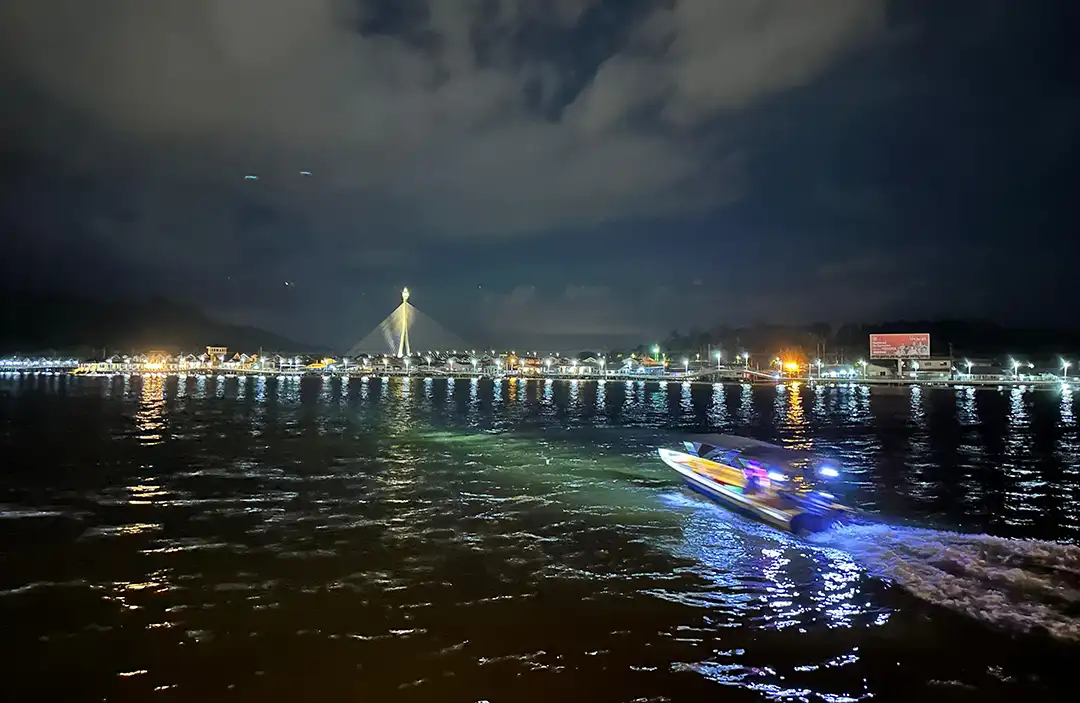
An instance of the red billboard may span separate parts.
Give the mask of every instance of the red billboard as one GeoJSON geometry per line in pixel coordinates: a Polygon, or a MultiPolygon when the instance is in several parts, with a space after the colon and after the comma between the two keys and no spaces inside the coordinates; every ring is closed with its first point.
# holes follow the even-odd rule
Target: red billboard
{"type": "Polygon", "coordinates": [[[870,334],[870,357],[874,359],[909,359],[928,358],[930,354],[930,335],[926,333],[903,333],[899,334],[870,334]]]}

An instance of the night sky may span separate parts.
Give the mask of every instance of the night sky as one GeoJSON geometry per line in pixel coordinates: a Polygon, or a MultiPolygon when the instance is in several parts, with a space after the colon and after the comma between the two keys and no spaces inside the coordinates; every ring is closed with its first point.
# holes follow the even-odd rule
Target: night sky
{"type": "Polygon", "coordinates": [[[417,307],[476,344],[549,345],[644,342],[689,325],[874,321],[905,316],[979,316],[1010,324],[1080,324],[1074,285],[1080,253],[1077,225],[1080,60],[1074,47],[1080,2],[600,0],[0,0],[0,155],[0,210],[7,284],[109,296],[165,295],[231,321],[256,324],[302,341],[348,348],[393,308],[406,284],[417,307]]]}

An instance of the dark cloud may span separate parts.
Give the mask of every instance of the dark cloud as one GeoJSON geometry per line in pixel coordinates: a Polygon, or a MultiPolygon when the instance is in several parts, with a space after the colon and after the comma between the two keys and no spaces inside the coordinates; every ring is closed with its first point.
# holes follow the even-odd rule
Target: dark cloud
{"type": "Polygon", "coordinates": [[[380,319],[403,284],[414,288],[417,306],[480,337],[638,335],[725,318],[782,318],[823,312],[814,295],[828,296],[830,318],[932,308],[945,292],[965,310],[979,307],[945,271],[899,243],[923,226],[942,252],[960,252],[927,216],[956,227],[1003,221],[983,200],[1057,174],[1007,216],[1031,223],[1070,175],[1060,153],[1075,151],[1076,99],[1062,78],[1035,81],[1053,60],[1052,18],[1032,12],[1025,23],[1001,3],[966,13],[926,3],[845,0],[744,2],[720,0],[382,0],[161,0],[0,0],[0,84],[13,99],[0,120],[15,167],[5,171],[4,222],[26,257],[49,265],[20,272],[130,292],[160,292],[196,301],[224,315],[346,347],[380,319]],[[1026,103],[1000,109],[1010,94],[1027,96],[1026,103]],[[1016,177],[985,178],[1005,167],[1016,177]]]}
{"type": "Polygon", "coordinates": [[[540,16],[558,25],[563,41],[575,39],[575,27],[595,4],[587,1],[427,2],[397,34],[363,33],[365,6],[331,0],[190,0],[149,4],[135,0],[94,2],[5,2],[2,22],[7,56],[19,74],[60,104],[146,142],[195,148],[187,167],[205,175],[196,159],[209,159],[213,168],[233,167],[225,178],[239,178],[244,163],[273,184],[261,184],[269,197],[299,199],[296,184],[282,185],[303,168],[317,173],[321,188],[348,192],[425,231],[500,236],[663,213],[712,204],[717,194],[692,187],[715,166],[717,155],[688,138],[681,128],[808,81],[880,28],[883,16],[880,0],[835,0],[819,3],[775,2],[751,8],[743,3],[689,0],[645,10],[623,33],[618,46],[552,119],[528,107],[528,87],[536,85],[553,97],[584,67],[559,67],[542,55],[532,59],[513,51],[540,16]],[[659,124],[637,126],[632,118],[640,107],[659,113],[659,124]],[[485,29],[486,61],[480,61],[473,36],[485,29]]]}

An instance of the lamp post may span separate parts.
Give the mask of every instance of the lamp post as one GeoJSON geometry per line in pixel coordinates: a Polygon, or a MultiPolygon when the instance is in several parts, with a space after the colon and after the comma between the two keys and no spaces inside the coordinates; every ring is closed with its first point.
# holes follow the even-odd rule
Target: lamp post
{"type": "Polygon", "coordinates": [[[742,355],[744,362],[744,367],[748,368],[748,365],[749,353],[744,351],[742,355]]]}
{"type": "Polygon", "coordinates": [[[967,370],[967,374],[969,379],[970,380],[972,373],[971,371],[974,363],[969,360],[965,360],[965,365],[967,370]]]}
{"type": "Polygon", "coordinates": [[[684,375],[689,373],[688,372],[688,367],[689,361],[688,357],[683,359],[684,365],[684,375]]]}
{"type": "Polygon", "coordinates": [[[717,369],[719,370],[721,366],[722,356],[722,352],[717,351],[715,354],[716,359],[717,363],[717,369]]]}
{"type": "Polygon", "coordinates": [[[1063,380],[1067,380],[1068,376],[1068,371],[1071,365],[1071,362],[1063,359],[1062,358],[1061,363],[1063,371],[1063,380]]]}
{"type": "Polygon", "coordinates": [[[1014,380],[1018,380],[1018,370],[1020,366],[1020,362],[1015,360],[1010,360],[1014,371],[1014,380]]]}

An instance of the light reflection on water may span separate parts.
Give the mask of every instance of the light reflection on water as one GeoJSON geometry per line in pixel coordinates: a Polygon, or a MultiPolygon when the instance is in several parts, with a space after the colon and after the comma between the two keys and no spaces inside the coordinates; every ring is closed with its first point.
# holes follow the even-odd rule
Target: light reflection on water
{"type": "Polygon", "coordinates": [[[785,386],[778,386],[778,404],[777,413],[782,415],[784,419],[782,426],[785,432],[782,444],[789,449],[800,450],[808,450],[812,447],[808,434],[809,424],[805,416],[803,406],[803,397],[804,389],[801,383],[796,382],[785,386]]]}
{"type": "Polygon", "coordinates": [[[0,606],[11,609],[11,639],[31,643],[15,662],[14,692],[40,688],[46,671],[71,669],[70,652],[96,652],[82,695],[145,697],[161,687],[182,698],[340,697],[342,691],[398,700],[548,700],[557,690],[602,688],[614,700],[690,700],[737,693],[757,698],[846,700],[901,691],[928,696],[965,688],[1038,696],[1061,677],[1062,652],[1039,638],[1013,640],[1009,629],[1040,618],[1067,636],[1072,623],[1053,600],[1037,604],[1034,590],[1066,597],[1041,574],[1043,551],[1019,552],[1010,542],[964,542],[937,532],[845,533],[833,543],[808,544],[693,497],[653,457],[654,446],[678,441],[680,431],[731,431],[837,455],[850,473],[857,500],[903,518],[1048,539],[1076,536],[1080,485],[1073,397],[1027,391],[919,390],[878,392],[855,386],[776,386],[415,379],[215,378],[59,378],[55,388],[16,380],[0,406],[14,430],[3,435],[12,467],[0,476],[0,516],[19,525],[4,538],[0,606]],[[956,610],[986,608],[1000,578],[1013,578],[1011,599],[994,612],[1001,631],[943,609],[942,573],[970,592],[956,610]],[[64,423],[29,422],[35,402],[64,423]],[[1037,512],[1051,489],[1060,496],[1052,511],[1037,512]]]}
{"type": "Polygon", "coordinates": [[[1074,412],[1074,394],[1062,394],[1060,405],[1060,426],[1061,430],[1056,446],[1055,457],[1062,469],[1060,485],[1066,489],[1060,493],[1063,500],[1062,512],[1063,516],[1062,522],[1072,538],[1076,539],[1080,534],[1080,461],[1076,461],[1080,454],[1080,441],[1077,434],[1077,424],[1074,412]]]}
{"type": "Polygon", "coordinates": [[[1043,495],[1044,482],[1039,480],[1038,473],[1026,459],[1030,451],[1030,416],[1025,400],[1026,392],[1017,386],[1009,390],[1009,405],[1003,466],[1005,480],[1004,499],[1004,521],[1006,525],[1017,527],[1031,527],[1038,509],[1036,504],[1043,495]]]}
{"type": "Polygon", "coordinates": [[[720,431],[728,431],[728,418],[726,386],[717,382],[713,387],[712,399],[709,408],[707,419],[708,424],[720,431]]]}
{"type": "Polygon", "coordinates": [[[135,416],[135,422],[138,432],[138,440],[145,445],[154,445],[163,441],[167,426],[165,395],[165,385],[163,376],[154,375],[142,378],[138,412],[135,416]]]}
{"type": "Polygon", "coordinates": [[[740,388],[740,400],[737,418],[737,425],[742,426],[752,426],[757,420],[757,415],[754,405],[754,397],[751,384],[742,384],[740,388]]]}

